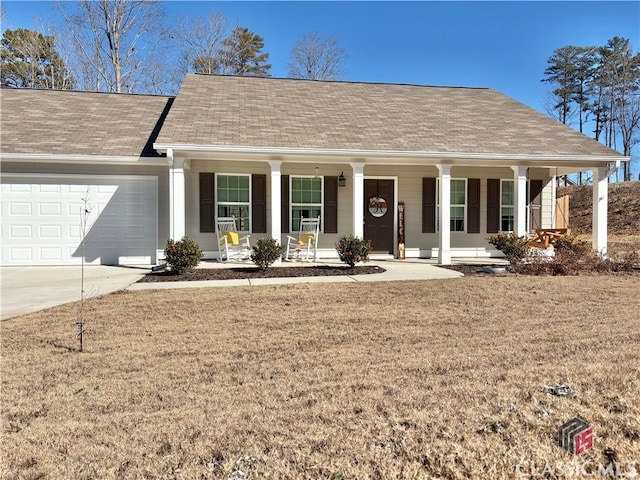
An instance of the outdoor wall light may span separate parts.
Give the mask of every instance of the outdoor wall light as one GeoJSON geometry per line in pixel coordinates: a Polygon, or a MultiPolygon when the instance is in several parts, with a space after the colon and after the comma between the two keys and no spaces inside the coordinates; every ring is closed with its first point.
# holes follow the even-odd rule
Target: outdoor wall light
{"type": "Polygon", "coordinates": [[[342,171],[339,177],[338,176],[338,181],[339,187],[345,187],[346,185],[346,179],[342,171]]]}
{"type": "Polygon", "coordinates": [[[315,169],[315,177],[317,178],[319,175],[319,166],[316,166],[315,169]]]}

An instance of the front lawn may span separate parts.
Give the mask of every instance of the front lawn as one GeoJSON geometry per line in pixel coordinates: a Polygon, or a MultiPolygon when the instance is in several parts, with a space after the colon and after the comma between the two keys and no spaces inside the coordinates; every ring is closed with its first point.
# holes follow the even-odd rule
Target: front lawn
{"type": "Polygon", "coordinates": [[[263,478],[276,479],[515,478],[538,469],[588,462],[587,469],[618,462],[623,472],[640,452],[640,333],[637,276],[565,277],[475,277],[437,281],[297,285],[121,292],[85,302],[85,353],[75,352],[76,304],[7,320],[1,323],[2,439],[1,478],[175,478],[190,479],[263,478]],[[578,457],[559,449],[555,437],[559,426],[578,415],[593,427],[594,447],[578,457]],[[568,384],[576,396],[550,396],[543,391],[544,385],[568,384]]]}

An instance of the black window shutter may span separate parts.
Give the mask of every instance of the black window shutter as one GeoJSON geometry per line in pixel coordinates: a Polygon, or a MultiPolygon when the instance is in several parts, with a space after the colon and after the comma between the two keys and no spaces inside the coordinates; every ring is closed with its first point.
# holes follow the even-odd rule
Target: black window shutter
{"type": "Polygon", "coordinates": [[[289,233],[290,214],[289,207],[289,175],[281,175],[281,233],[289,233]]]}
{"type": "Polygon", "coordinates": [[[422,187],[422,233],[435,233],[436,229],[436,177],[430,177],[428,178],[423,178],[422,187]]]}
{"type": "Polygon", "coordinates": [[[467,194],[467,233],[480,233],[480,179],[468,179],[467,186],[468,191],[467,194]]]}
{"type": "Polygon", "coordinates": [[[267,176],[264,174],[252,174],[251,178],[252,184],[252,202],[251,229],[252,233],[267,233],[267,193],[266,188],[267,176]]]}
{"type": "Polygon", "coordinates": [[[500,179],[487,179],[487,233],[498,233],[500,229],[500,179]]]}
{"type": "Polygon", "coordinates": [[[215,232],[215,173],[200,173],[199,178],[200,214],[200,232],[215,232]]]}
{"type": "Polygon", "coordinates": [[[324,217],[323,221],[324,225],[324,233],[338,233],[338,177],[332,176],[324,176],[324,217]]]}

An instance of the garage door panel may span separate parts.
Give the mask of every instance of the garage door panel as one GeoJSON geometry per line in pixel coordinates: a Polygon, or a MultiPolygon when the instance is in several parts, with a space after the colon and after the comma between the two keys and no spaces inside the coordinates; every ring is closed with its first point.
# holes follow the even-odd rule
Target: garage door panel
{"type": "Polygon", "coordinates": [[[14,216],[30,216],[32,212],[32,204],[29,202],[11,202],[9,206],[9,215],[14,216]]]}
{"type": "Polygon", "coordinates": [[[11,265],[38,264],[80,264],[84,252],[86,263],[118,264],[124,261],[128,263],[154,263],[157,246],[157,181],[151,178],[135,179],[128,177],[110,177],[102,179],[74,176],[47,178],[26,175],[2,177],[2,231],[3,243],[1,252],[2,264],[11,265]],[[87,207],[90,211],[87,216],[86,235],[82,241],[81,213],[86,209],[83,199],[87,199],[87,207]]]}
{"type": "Polygon", "coordinates": [[[44,247],[40,249],[41,256],[41,260],[46,261],[54,261],[61,262],[63,258],[63,249],[60,247],[44,247]]]}
{"type": "Polygon", "coordinates": [[[39,191],[41,193],[61,193],[62,189],[62,186],[57,184],[41,184],[43,185],[38,185],[39,191]]]}
{"type": "Polygon", "coordinates": [[[39,235],[40,239],[45,240],[53,240],[62,239],[62,225],[57,224],[55,225],[40,225],[39,230],[39,235]]]}

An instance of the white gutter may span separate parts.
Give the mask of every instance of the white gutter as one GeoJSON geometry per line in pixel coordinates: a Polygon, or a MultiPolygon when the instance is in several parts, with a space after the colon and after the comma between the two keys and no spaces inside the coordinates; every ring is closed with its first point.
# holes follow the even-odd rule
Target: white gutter
{"type": "Polygon", "coordinates": [[[0,153],[0,161],[52,163],[81,163],[104,164],[132,164],[148,166],[167,166],[167,159],[162,157],[117,156],[97,155],[82,155],[72,154],[68,155],[58,154],[32,154],[10,153],[0,153]]]}
{"type": "Polygon", "coordinates": [[[231,146],[225,145],[171,144],[155,143],[153,148],[163,154],[169,149],[193,152],[205,152],[247,154],[310,156],[308,155],[351,157],[418,158],[440,160],[476,160],[474,159],[505,161],[533,161],[570,162],[574,163],[587,162],[598,162],[629,161],[631,157],[608,156],[600,155],[596,156],[586,155],[542,155],[520,154],[479,153],[457,152],[444,152],[377,150],[343,149],[282,148],[274,147],[231,146]]]}

